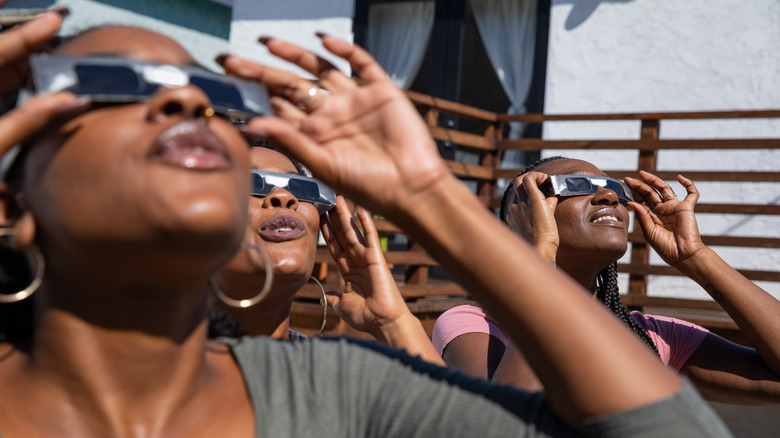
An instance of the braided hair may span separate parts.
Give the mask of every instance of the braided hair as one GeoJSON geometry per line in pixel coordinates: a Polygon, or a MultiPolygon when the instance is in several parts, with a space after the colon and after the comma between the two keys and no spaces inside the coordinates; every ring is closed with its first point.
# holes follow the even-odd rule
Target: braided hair
{"type": "MultiPolygon", "coordinates": [[[[598,273],[596,280],[596,297],[601,302],[629,328],[660,358],[660,355],[655,345],[647,333],[630,315],[629,311],[621,301],[617,279],[618,277],[616,261],[598,273]]],[[[506,223],[510,206],[513,201],[514,189],[514,185],[511,181],[503,195],[500,208],[500,219],[506,223]]],[[[518,173],[517,177],[534,170],[543,165],[550,162],[567,158],[562,156],[554,156],[537,160],[525,168],[522,172],[518,173]]]]}

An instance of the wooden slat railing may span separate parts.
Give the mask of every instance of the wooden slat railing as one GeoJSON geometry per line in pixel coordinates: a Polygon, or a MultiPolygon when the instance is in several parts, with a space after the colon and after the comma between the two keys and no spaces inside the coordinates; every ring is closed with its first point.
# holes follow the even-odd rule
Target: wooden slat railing
{"type": "MultiPolygon", "coordinates": [[[[710,181],[729,183],[777,183],[780,196],[780,162],[777,171],[671,171],[657,170],[658,152],[664,150],[780,149],[780,133],[777,138],[660,139],[661,122],[665,120],[682,120],[780,118],[780,110],[625,114],[582,114],[560,115],[530,114],[517,115],[499,114],[409,91],[409,96],[429,125],[432,138],[447,141],[475,157],[469,162],[447,161],[450,170],[457,176],[475,186],[475,193],[486,207],[494,211],[499,207],[497,180],[513,178],[521,169],[499,169],[500,156],[507,150],[536,151],[562,149],[602,149],[639,151],[635,170],[604,170],[613,177],[637,176],[639,170],[647,170],[666,180],[673,180],[679,172],[697,182],[710,181]],[[631,121],[640,121],[638,140],[566,140],[508,139],[501,137],[505,124],[512,121],[535,123],[559,121],[631,121]],[[467,132],[441,126],[437,123],[440,114],[452,116],[472,128],[467,132]]],[[[628,235],[631,246],[630,263],[619,263],[619,271],[629,275],[629,289],[622,299],[629,307],[685,317],[737,340],[741,339],[733,321],[712,301],[648,296],[648,275],[680,276],[672,267],[648,264],[650,249],[638,230],[628,235]]],[[[454,305],[471,302],[465,290],[442,275],[437,263],[412,241],[404,248],[393,248],[386,253],[386,259],[393,267],[399,287],[410,307],[430,330],[438,314],[454,305]]],[[[321,292],[312,285],[307,285],[300,293],[293,309],[293,326],[309,334],[319,325],[322,310],[317,303],[321,292]]],[[[697,204],[697,213],[745,214],[780,216],[780,204],[767,205],[728,203],[697,204]]],[[[720,235],[704,235],[704,242],[712,246],[780,249],[780,239],[771,237],[744,237],[720,235]]],[[[317,253],[318,276],[329,290],[344,287],[326,249],[320,248],[317,253]]],[[[780,282],[780,266],[770,270],[739,270],[748,278],[755,281],[780,282]]],[[[364,336],[351,330],[331,313],[328,333],[364,336]]],[[[402,230],[386,220],[377,219],[377,229],[389,236],[402,235],[402,230]]]]}

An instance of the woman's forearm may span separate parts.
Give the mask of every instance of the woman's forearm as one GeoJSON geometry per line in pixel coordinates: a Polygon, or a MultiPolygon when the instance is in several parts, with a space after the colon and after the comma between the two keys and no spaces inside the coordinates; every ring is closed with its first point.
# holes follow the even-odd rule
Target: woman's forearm
{"type": "Polygon", "coordinates": [[[413,355],[417,355],[429,362],[442,366],[446,366],[445,362],[435,349],[420,320],[415,317],[410,311],[397,321],[395,321],[383,327],[373,334],[378,340],[396,348],[403,349],[413,355]]]}
{"type": "Polygon", "coordinates": [[[548,397],[558,413],[570,421],[641,406],[672,396],[682,384],[678,376],[662,366],[649,350],[604,309],[596,304],[574,281],[556,271],[531,248],[496,219],[462,183],[450,175],[410,202],[403,202],[407,207],[391,213],[393,219],[432,255],[475,297],[509,334],[521,349],[548,391],[548,397]]]}
{"type": "Polygon", "coordinates": [[[722,259],[711,248],[705,248],[678,269],[703,287],[714,300],[727,312],[760,355],[769,368],[776,374],[780,375],[780,319],[776,316],[780,315],[780,301],[742,275],[722,259]]]}

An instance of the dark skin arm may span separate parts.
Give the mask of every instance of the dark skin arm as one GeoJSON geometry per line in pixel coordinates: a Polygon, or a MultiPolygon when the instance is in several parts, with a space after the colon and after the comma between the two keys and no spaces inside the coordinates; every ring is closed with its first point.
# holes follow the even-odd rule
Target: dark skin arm
{"type": "Polygon", "coordinates": [[[715,401],[748,404],[775,404],[780,402],[780,319],[780,301],[743,276],[702,243],[693,211],[700,194],[692,181],[678,175],[678,180],[688,193],[681,202],[663,180],[647,172],[640,172],[641,180],[627,178],[626,182],[640,195],[639,203],[632,203],[646,239],[666,262],[702,286],[739,326],[742,332],[755,348],[746,348],[710,333],[681,369],[708,399],[715,401]]]}
{"type": "Polygon", "coordinates": [[[492,379],[493,382],[516,386],[530,392],[535,392],[544,391],[544,387],[531,366],[528,362],[518,346],[511,341],[507,346],[499,364],[492,379]]]}
{"type": "MultiPolygon", "coordinates": [[[[657,362],[653,354],[571,279],[558,273],[531,248],[498,221],[467,188],[451,174],[439,156],[425,124],[402,91],[395,87],[375,61],[362,48],[325,36],[322,43],[331,52],[347,60],[364,82],[359,86],[333,69],[323,69],[323,61],[310,53],[280,41],[267,41],[269,51],[310,71],[329,87],[331,94],[313,105],[310,100],[306,112],[287,100],[274,99],[277,118],[253,119],[248,126],[252,132],[267,136],[290,151],[326,183],[402,227],[452,274],[488,311],[520,347],[546,387],[550,406],[565,420],[570,421],[637,408],[669,398],[683,387],[680,378],[657,362]],[[525,261],[519,268],[514,261],[519,257],[525,261]]],[[[229,56],[223,64],[229,72],[271,83],[272,70],[229,56]]],[[[291,82],[293,102],[300,102],[312,85],[309,81],[291,82]]]]}
{"type": "Polygon", "coordinates": [[[442,357],[449,368],[455,369],[479,378],[491,380],[502,359],[506,346],[497,338],[485,333],[472,332],[460,335],[451,341],[444,349],[442,357]]]}

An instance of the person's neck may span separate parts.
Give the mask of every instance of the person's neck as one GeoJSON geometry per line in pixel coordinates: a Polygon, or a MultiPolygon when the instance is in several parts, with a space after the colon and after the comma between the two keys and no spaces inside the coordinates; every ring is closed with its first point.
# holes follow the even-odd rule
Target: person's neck
{"type": "MultiPolygon", "coordinates": [[[[176,413],[191,405],[195,395],[205,393],[214,385],[215,373],[207,361],[205,305],[199,309],[192,305],[175,312],[165,306],[140,308],[129,305],[126,312],[118,312],[116,307],[104,311],[116,316],[116,325],[104,325],[105,321],[91,321],[76,313],[56,307],[45,307],[37,313],[33,342],[24,371],[25,381],[35,383],[26,387],[30,392],[45,391],[50,399],[51,415],[59,419],[67,417],[74,430],[104,430],[106,434],[118,436],[143,430],[142,434],[160,432],[176,413]],[[134,319],[139,322],[136,328],[127,327],[124,322],[134,319]]],[[[93,309],[83,314],[95,314],[93,309]]]]}
{"type": "MultiPolygon", "coordinates": [[[[230,307],[219,301],[217,306],[228,314],[229,318],[238,323],[240,330],[252,336],[267,336],[280,339],[289,339],[290,317],[291,309],[294,298],[298,291],[305,285],[309,275],[299,272],[288,274],[282,274],[275,272],[270,289],[260,302],[247,308],[238,308],[230,307]]],[[[265,277],[252,274],[245,274],[232,272],[228,275],[224,273],[217,276],[217,284],[223,293],[234,299],[249,299],[256,296],[263,288],[265,281],[265,277]]]]}
{"type": "Polygon", "coordinates": [[[290,316],[292,304],[292,297],[286,299],[271,297],[276,292],[272,289],[267,298],[254,306],[247,308],[234,308],[230,310],[231,318],[237,322],[241,330],[252,336],[267,336],[280,339],[289,339],[290,316]]]}
{"type": "Polygon", "coordinates": [[[588,291],[589,291],[595,295],[597,288],[596,289],[597,284],[596,280],[598,275],[604,267],[580,266],[574,267],[568,264],[564,260],[563,262],[559,260],[557,264],[557,268],[565,272],[588,291]]]}
{"type": "MultiPolygon", "coordinates": [[[[222,303],[222,308],[228,311],[231,319],[237,322],[241,330],[253,336],[267,336],[280,339],[289,339],[290,316],[293,298],[302,285],[289,283],[280,278],[275,278],[269,293],[256,305],[246,308],[228,308],[222,303]]],[[[241,299],[256,295],[263,285],[251,281],[241,281],[243,282],[222,283],[223,292],[234,298],[241,299]]]]}
{"type": "MultiPolygon", "coordinates": [[[[114,404],[127,403],[124,409],[131,409],[135,406],[173,405],[186,399],[177,400],[177,395],[184,397],[200,385],[206,374],[205,361],[207,321],[203,318],[186,336],[168,336],[141,330],[121,329],[97,326],[70,313],[57,309],[47,309],[38,316],[31,354],[31,371],[55,380],[62,379],[62,387],[80,388],[79,400],[99,400],[104,398],[108,388],[115,397],[114,404]]],[[[147,316],[139,314],[138,319],[147,316]]]]}

